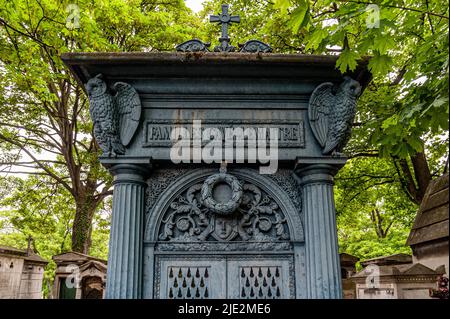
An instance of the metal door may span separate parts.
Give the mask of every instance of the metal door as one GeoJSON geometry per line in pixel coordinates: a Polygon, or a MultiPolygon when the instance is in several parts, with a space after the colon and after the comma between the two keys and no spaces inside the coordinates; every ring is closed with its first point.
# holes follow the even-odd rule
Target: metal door
{"type": "Polygon", "coordinates": [[[160,282],[156,282],[157,291],[156,295],[160,298],[165,299],[276,299],[294,298],[294,293],[290,289],[293,278],[289,270],[290,259],[282,258],[273,258],[261,259],[260,256],[253,258],[249,256],[244,257],[226,256],[222,259],[211,260],[209,256],[190,256],[189,260],[178,260],[172,257],[170,258],[161,257],[160,264],[160,282]]]}

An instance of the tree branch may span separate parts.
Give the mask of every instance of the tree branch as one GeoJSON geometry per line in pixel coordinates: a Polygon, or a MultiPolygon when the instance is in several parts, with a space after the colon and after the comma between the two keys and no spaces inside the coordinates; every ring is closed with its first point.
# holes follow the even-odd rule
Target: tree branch
{"type": "Polygon", "coordinates": [[[398,9],[415,12],[443,18],[449,20],[449,17],[441,14],[435,13],[429,11],[425,11],[414,8],[386,4],[382,4],[374,2],[359,1],[349,0],[336,0],[334,1],[343,2],[348,2],[352,3],[368,5],[372,4],[383,7],[390,8],[398,9]]]}
{"type": "Polygon", "coordinates": [[[72,188],[59,176],[54,173],[47,167],[41,162],[28,150],[19,143],[15,141],[8,138],[1,133],[0,134],[0,138],[21,149],[31,158],[35,161],[42,170],[47,173],[47,175],[51,177],[57,181],[64,187],[74,196],[76,196],[75,195],[72,188]]]}

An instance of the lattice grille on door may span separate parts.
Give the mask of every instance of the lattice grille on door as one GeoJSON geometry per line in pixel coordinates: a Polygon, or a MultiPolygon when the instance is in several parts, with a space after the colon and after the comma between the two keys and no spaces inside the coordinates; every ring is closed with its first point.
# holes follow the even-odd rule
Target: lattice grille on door
{"type": "Polygon", "coordinates": [[[258,266],[254,267],[240,267],[240,297],[244,299],[276,299],[283,298],[281,286],[282,281],[281,274],[281,267],[277,266],[271,267],[258,266]]]}
{"type": "Polygon", "coordinates": [[[204,299],[209,298],[209,280],[210,276],[208,267],[169,267],[168,272],[168,283],[169,287],[168,292],[168,298],[173,299],[204,299]]]}

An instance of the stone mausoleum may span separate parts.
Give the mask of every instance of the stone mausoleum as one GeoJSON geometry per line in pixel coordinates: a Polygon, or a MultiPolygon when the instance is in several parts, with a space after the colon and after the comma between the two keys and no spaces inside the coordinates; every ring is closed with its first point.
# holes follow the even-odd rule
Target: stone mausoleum
{"type": "Polygon", "coordinates": [[[238,48],[230,46],[227,25],[240,20],[235,16],[230,16],[225,5],[223,14],[211,17],[211,21],[222,23],[220,45],[209,51],[209,45],[199,40],[185,42],[177,48],[179,52],[157,53],[68,53],[61,56],[88,95],[96,139],[103,152],[100,161],[114,176],[113,208],[106,288],[106,298],[342,298],[341,272],[338,251],[333,188],[333,177],[346,162],[342,150],[349,138],[357,100],[369,80],[366,60],[360,61],[356,69],[344,75],[335,68],[337,56],[324,56],[270,53],[270,46],[253,39],[238,48]],[[247,135],[241,139],[234,135],[232,146],[245,149],[245,157],[238,161],[225,157],[221,160],[208,161],[201,149],[208,143],[224,143],[227,129],[242,129],[247,135]],[[189,146],[188,160],[173,161],[175,143],[189,146]],[[258,149],[259,155],[276,154],[267,147],[276,139],[277,155],[263,161],[254,161],[252,150],[258,149]],[[275,160],[277,168],[273,174],[261,174],[260,168],[269,166],[275,160]],[[258,144],[252,132],[258,135],[258,144]]]}
{"type": "Polygon", "coordinates": [[[44,271],[48,261],[36,254],[31,245],[32,239],[29,237],[28,249],[20,249],[8,246],[0,245],[0,299],[43,299],[42,287],[44,276],[44,271]]]}
{"type": "Polygon", "coordinates": [[[435,269],[430,268],[420,263],[412,263],[413,259],[410,255],[402,254],[396,254],[394,255],[380,257],[360,262],[364,269],[354,275],[352,278],[356,285],[356,295],[357,299],[430,299],[430,290],[436,289],[438,278],[445,273],[445,266],[441,265],[435,269]]]}
{"type": "Polygon", "coordinates": [[[106,277],[106,267],[107,261],[77,252],[65,252],[52,257],[56,265],[55,275],[53,283],[52,296],[53,299],[104,299],[106,277]]]}
{"type": "MultiPolygon", "coordinates": [[[[365,268],[350,278],[356,285],[357,299],[426,299],[445,296],[439,292],[442,284],[448,283],[449,239],[449,177],[448,173],[431,181],[427,189],[423,200],[418,211],[406,244],[411,247],[413,255],[399,254],[375,258],[360,263],[365,268]]],[[[446,296],[448,300],[448,290],[446,296]]]]}

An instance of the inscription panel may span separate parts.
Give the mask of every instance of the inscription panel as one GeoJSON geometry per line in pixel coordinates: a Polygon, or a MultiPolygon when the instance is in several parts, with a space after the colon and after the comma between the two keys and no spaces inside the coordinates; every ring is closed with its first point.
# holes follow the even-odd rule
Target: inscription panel
{"type": "MultiPolygon", "coordinates": [[[[285,148],[305,148],[304,123],[302,120],[297,121],[287,120],[234,120],[202,120],[200,129],[202,133],[207,128],[216,128],[220,130],[224,141],[226,128],[241,128],[245,131],[247,128],[251,128],[257,133],[259,128],[266,128],[268,140],[269,136],[269,132],[270,128],[278,128],[278,147],[285,148]]],[[[172,131],[178,127],[185,127],[189,132],[192,139],[193,133],[193,124],[192,120],[148,120],[144,122],[143,141],[142,147],[148,148],[151,147],[172,147],[173,143],[171,139],[172,131]]],[[[209,141],[204,141],[204,145],[209,141]]]]}

